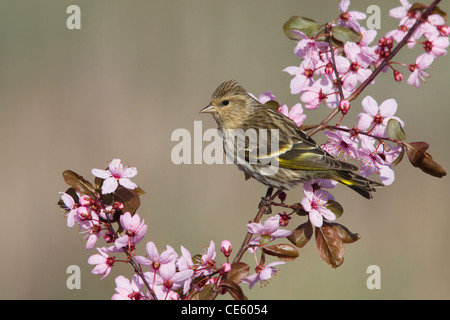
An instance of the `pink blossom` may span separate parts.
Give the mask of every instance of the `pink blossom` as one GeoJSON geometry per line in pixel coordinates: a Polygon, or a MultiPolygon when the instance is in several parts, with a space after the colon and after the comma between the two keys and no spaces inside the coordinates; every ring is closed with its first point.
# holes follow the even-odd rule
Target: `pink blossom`
{"type": "Polygon", "coordinates": [[[366,14],[363,13],[358,11],[348,11],[349,6],[350,4],[350,0],[342,0],[339,5],[339,10],[343,13],[340,15],[339,24],[345,26],[346,26],[358,32],[360,31],[360,26],[358,20],[362,20],[366,19],[366,14]]]}
{"type": "Polygon", "coordinates": [[[358,43],[359,47],[360,45],[361,53],[369,63],[373,63],[377,62],[378,58],[379,58],[377,53],[376,52],[377,45],[371,46],[369,48],[369,44],[372,43],[375,38],[377,34],[376,30],[371,29],[367,30],[361,26],[360,31],[362,38],[358,43]]]}
{"type": "MultiPolygon", "coordinates": [[[[414,20],[410,20],[406,21],[406,24],[399,25],[397,29],[392,30],[386,33],[385,38],[391,38],[398,42],[402,41],[404,37],[405,37],[409,30],[414,24],[414,20]]],[[[411,47],[411,45],[408,46],[411,47]]]]}
{"type": "Polygon", "coordinates": [[[408,69],[412,72],[407,81],[408,85],[413,85],[417,88],[418,88],[420,84],[420,80],[425,83],[425,78],[429,77],[427,73],[424,70],[428,68],[432,63],[434,59],[431,55],[427,54],[422,54],[417,57],[415,64],[410,64],[408,69]]]}
{"type": "Polygon", "coordinates": [[[104,170],[98,169],[92,169],[91,171],[94,176],[104,179],[102,187],[102,194],[108,194],[114,192],[117,188],[119,184],[128,189],[134,189],[138,186],[129,179],[133,177],[137,174],[137,169],[134,167],[131,168],[127,167],[124,170],[122,163],[120,159],[114,159],[109,162],[108,169],[104,170]]]}
{"type": "Polygon", "coordinates": [[[361,48],[355,43],[351,42],[347,42],[344,47],[347,59],[350,61],[350,65],[346,74],[343,78],[343,88],[348,91],[354,91],[356,87],[358,81],[363,82],[373,73],[369,68],[371,61],[366,58],[366,56],[361,53],[361,48]]]}
{"type": "Polygon", "coordinates": [[[190,253],[185,247],[181,246],[181,251],[182,255],[177,261],[177,265],[179,269],[179,270],[183,270],[190,269],[194,268],[192,258],[190,253]]]}
{"type": "Polygon", "coordinates": [[[155,288],[155,292],[157,292],[156,288],[161,288],[161,294],[157,294],[158,299],[174,299],[173,292],[182,287],[183,287],[184,283],[191,278],[194,272],[193,270],[189,269],[178,271],[176,269],[175,263],[162,264],[158,273],[150,272],[145,272],[144,275],[149,283],[153,283],[155,288]]]}
{"type": "Polygon", "coordinates": [[[285,263],[286,262],[276,261],[271,263],[270,263],[265,266],[263,265],[258,265],[255,269],[256,273],[243,279],[242,280],[243,283],[248,283],[249,285],[249,289],[252,289],[254,285],[258,282],[262,284],[266,284],[271,278],[271,277],[277,273],[278,269],[274,268],[275,265],[280,265],[285,263]]]}
{"type": "Polygon", "coordinates": [[[96,212],[86,207],[79,207],[77,210],[77,215],[75,219],[79,224],[80,228],[82,228],[85,230],[81,233],[87,233],[82,239],[87,239],[86,245],[86,249],[92,249],[95,245],[99,237],[101,237],[102,227],[101,228],[99,217],[96,212]]]}
{"type": "Polygon", "coordinates": [[[314,190],[310,182],[305,182],[303,189],[305,196],[301,202],[304,210],[309,213],[309,218],[312,224],[317,227],[321,227],[323,223],[323,218],[330,220],[335,220],[336,218],[335,214],[330,210],[325,207],[328,201],[329,193],[326,191],[321,189],[313,191],[314,190]]]}
{"type": "Polygon", "coordinates": [[[437,57],[442,56],[447,54],[447,50],[446,49],[449,45],[449,38],[447,37],[441,37],[439,32],[436,29],[428,38],[426,42],[425,40],[424,47],[425,51],[429,54],[435,59],[437,59],[437,57]]]}
{"type": "Polygon", "coordinates": [[[115,257],[110,257],[107,252],[107,248],[97,248],[99,254],[96,254],[89,257],[88,262],[88,263],[92,265],[96,265],[92,271],[93,274],[99,275],[103,275],[104,276],[100,279],[103,279],[108,276],[115,261],[115,257]]]}
{"type": "Polygon", "coordinates": [[[139,215],[135,213],[133,217],[129,211],[120,216],[120,221],[121,225],[124,229],[124,235],[115,240],[115,244],[116,248],[129,247],[140,242],[144,236],[147,230],[147,226],[144,222],[144,218],[141,222],[139,215]]]}
{"type": "Polygon", "coordinates": [[[133,275],[131,282],[126,278],[121,275],[115,278],[116,287],[115,289],[117,293],[112,296],[111,300],[139,300],[146,299],[146,297],[142,291],[143,283],[142,279],[137,275],[133,275]]]}
{"type": "Polygon", "coordinates": [[[267,92],[263,92],[259,97],[260,98],[256,98],[254,95],[250,94],[253,97],[261,103],[264,104],[269,101],[276,101],[276,97],[275,96],[272,92],[273,91],[265,91],[267,92]]]}
{"type": "Polygon", "coordinates": [[[319,41],[315,39],[311,39],[306,36],[303,32],[296,30],[291,31],[300,38],[302,38],[298,42],[294,50],[295,54],[301,58],[306,60],[310,60],[314,63],[317,63],[320,59],[320,53],[326,51],[328,47],[328,43],[319,41]]]}
{"type": "Polygon", "coordinates": [[[154,243],[151,241],[146,244],[147,257],[139,256],[134,257],[138,263],[142,265],[150,266],[152,271],[159,269],[162,265],[171,263],[175,263],[178,258],[178,256],[174,249],[171,246],[167,245],[165,250],[159,255],[157,248],[154,243]]]}
{"type": "MultiPolygon", "coordinates": [[[[287,106],[285,105],[281,105],[278,110],[280,112],[292,120],[298,125],[296,126],[301,126],[306,118],[306,115],[303,114],[303,110],[301,104],[297,104],[292,107],[290,111],[289,111],[287,106]]],[[[269,101],[276,101],[276,98],[272,91],[268,91],[263,93],[257,99],[255,96],[251,95],[253,97],[258,101],[263,104],[269,101]]]]}
{"type": "Polygon", "coordinates": [[[304,92],[300,98],[305,104],[305,108],[308,110],[312,110],[317,109],[322,102],[326,103],[328,107],[332,108],[336,108],[338,103],[335,89],[332,82],[327,77],[323,77],[315,82],[312,86],[305,88],[304,92]]]}
{"type": "Polygon", "coordinates": [[[411,13],[409,11],[412,5],[406,0],[400,0],[402,6],[391,9],[390,8],[389,15],[390,16],[401,21],[398,23],[401,25],[406,24],[407,20],[411,19],[413,25],[415,22],[416,18],[418,18],[417,14],[411,17],[411,13]]]}
{"type": "Polygon", "coordinates": [[[203,275],[208,275],[215,271],[216,267],[215,262],[216,255],[215,248],[215,243],[211,240],[210,244],[205,252],[202,253],[200,266],[198,267],[197,271],[198,271],[203,275]]]}
{"type": "Polygon", "coordinates": [[[277,215],[271,217],[266,220],[263,224],[254,222],[250,222],[247,226],[247,229],[249,233],[261,235],[251,240],[250,244],[257,245],[262,236],[269,236],[271,241],[277,238],[283,238],[289,236],[292,232],[292,231],[280,229],[280,217],[277,213],[277,215]]]}
{"type": "Polygon", "coordinates": [[[441,34],[439,29],[438,28],[439,25],[441,25],[445,24],[445,19],[441,16],[438,14],[431,14],[427,19],[426,21],[425,21],[421,24],[419,26],[413,34],[415,39],[419,39],[422,35],[426,38],[430,38],[433,34],[437,32],[438,34],[442,36],[447,36],[445,34],[441,34]]]}
{"type": "Polygon", "coordinates": [[[289,111],[287,106],[285,105],[279,107],[278,111],[280,112],[295,122],[298,127],[300,127],[304,122],[306,118],[306,114],[303,114],[303,109],[300,103],[296,103],[289,111]]]}
{"type": "MultiPolygon", "coordinates": [[[[382,181],[384,185],[388,185],[392,184],[395,178],[394,172],[387,161],[385,161],[386,155],[381,151],[380,153],[374,145],[375,139],[366,136],[362,136],[360,141],[362,141],[360,150],[358,152],[358,156],[361,161],[361,175],[366,177],[374,173],[379,174],[382,181]]],[[[391,161],[394,160],[394,156],[392,153],[390,156],[391,161]]]]}
{"type": "Polygon", "coordinates": [[[305,87],[311,86],[314,82],[313,75],[314,77],[314,63],[310,60],[303,60],[299,67],[293,66],[288,67],[283,70],[288,73],[293,77],[290,83],[291,94],[298,94],[302,92],[305,87]]]}
{"type": "Polygon", "coordinates": [[[343,131],[337,130],[335,131],[326,131],[324,135],[327,135],[329,139],[328,139],[327,143],[322,146],[326,151],[335,156],[337,156],[343,152],[345,159],[349,154],[351,158],[355,159],[357,158],[358,140],[352,137],[350,133],[343,131]]]}
{"type": "Polygon", "coordinates": [[[387,123],[391,118],[395,119],[400,122],[403,128],[404,124],[400,118],[393,116],[396,112],[397,108],[397,103],[394,99],[390,99],[383,101],[379,107],[377,103],[371,96],[367,96],[363,99],[362,104],[363,108],[366,113],[361,113],[357,116],[359,117],[358,128],[362,130],[368,130],[371,126],[370,132],[375,135],[384,137],[385,135],[387,123]]]}
{"type": "MultiPolygon", "coordinates": [[[[187,249],[182,246],[181,247],[181,251],[182,255],[177,261],[177,266],[179,271],[190,270],[194,270],[195,274],[196,277],[197,275],[196,269],[195,267],[192,260],[191,254],[187,249]]],[[[192,278],[185,280],[185,282],[183,288],[183,293],[187,293],[189,291],[192,278]]]]}
{"type": "Polygon", "coordinates": [[[67,208],[69,212],[67,215],[67,226],[69,227],[73,227],[75,223],[75,218],[77,214],[77,210],[78,206],[75,202],[73,198],[73,197],[66,193],[62,192],[60,192],[61,195],[61,199],[67,208]]]}

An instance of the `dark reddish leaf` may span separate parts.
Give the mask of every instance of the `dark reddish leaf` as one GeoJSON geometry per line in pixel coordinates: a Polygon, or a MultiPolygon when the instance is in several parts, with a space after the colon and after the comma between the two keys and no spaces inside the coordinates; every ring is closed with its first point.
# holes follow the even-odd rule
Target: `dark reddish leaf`
{"type": "Polygon", "coordinates": [[[243,278],[247,277],[249,273],[250,267],[246,263],[240,262],[236,262],[231,265],[231,268],[228,274],[228,280],[232,281],[237,284],[239,284],[243,278]]]}
{"type": "Polygon", "coordinates": [[[126,188],[119,185],[115,192],[114,193],[114,201],[118,201],[122,203],[124,206],[122,210],[122,212],[130,212],[132,216],[133,215],[134,215],[140,205],[140,199],[138,194],[135,190],[131,190],[126,188]]]}
{"type": "Polygon", "coordinates": [[[444,170],[442,166],[435,162],[430,154],[425,151],[430,147],[426,142],[412,142],[410,143],[404,143],[409,159],[413,166],[419,168],[426,173],[436,177],[440,178],[446,175],[446,171],[444,170]]]}
{"type": "Polygon", "coordinates": [[[244,294],[242,289],[239,285],[232,281],[226,280],[222,281],[221,281],[219,285],[217,290],[219,290],[226,289],[229,294],[236,300],[247,300],[246,296],[244,294]]]}
{"type": "Polygon", "coordinates": [[[274,245],[261,247],[262,251],[266,254],[277,257],[281,260],[286,261],[290,261],[296,259],[299,255],[298,251],[291,245],[287,244],[276,244],[274,245]]]}
{"type": "Polygon", "coordinates": [[[87,195],[92,198],[95,198],[95,189],[90,182],[86,180],[81,176],[74,172],[70,170],[65,170],[63,173],[63,177],[65,181],[68,185],[72,187],[82,195],[87,195]]]}
{"type": "Polygon", "coordinates": [[[337,232],[333,230],[330,226],[325,224],[321,227],[315,227],[315,233],[317,246],[319,253],[323,260],[334,268],[336,268],[343,264],[344,260],[344,246],[343,242],[337,232]]]}
{"type": "Polygon", "coordinates": [[[344,244],[351,243],[355,242],[361,238],[359,234],[350,232],[345,226],[341,225],[341,224],[329,222],[325,224],[331,227],[339,236],[343,242],[344,244]]]}
{"type": "Polygon", "coordinates": [[[415,166],[419,163],[424,156],[425,152],[429,147],[429,144],[425,142],[412,142],[403,144],[406,146],[407,154],[409,158],[411,163],[415,166]]]}

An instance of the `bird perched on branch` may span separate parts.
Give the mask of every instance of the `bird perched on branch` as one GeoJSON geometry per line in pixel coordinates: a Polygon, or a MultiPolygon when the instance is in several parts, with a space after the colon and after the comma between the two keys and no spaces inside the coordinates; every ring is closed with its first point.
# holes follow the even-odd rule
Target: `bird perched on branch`
{"type": "Polygon", "coordinates": [[[248,175],[254,178],[267,186],[281,190],[288,190],[300,183],[317,178],[324,179],[331,179],[347,186],[366,198],[371,199],[373,190],[383,185],[367,179],[357,174],[358,167],[351,164],[337,159],[325,151],[310,137],[304,132],[298,128],[295,122],[276,110],[259,102],[247,93],[245,89],[233,80],[223,83],[216,89],[211,98],[210,104],[201,110],[202,113],[211,113],[214,118],[223,137],[224,149],[227,155],[232,157],[236,165],[248,175]]]}

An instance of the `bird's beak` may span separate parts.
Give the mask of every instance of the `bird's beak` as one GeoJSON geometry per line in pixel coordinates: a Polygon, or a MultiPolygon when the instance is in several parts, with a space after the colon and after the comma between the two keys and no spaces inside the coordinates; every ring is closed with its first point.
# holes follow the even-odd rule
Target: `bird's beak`
{"type": "Polygon", "coordinates": [[[216,107],[212,104],[210,104],[204,108],[199,112],[203,113],[217,113],[216,107]]]}

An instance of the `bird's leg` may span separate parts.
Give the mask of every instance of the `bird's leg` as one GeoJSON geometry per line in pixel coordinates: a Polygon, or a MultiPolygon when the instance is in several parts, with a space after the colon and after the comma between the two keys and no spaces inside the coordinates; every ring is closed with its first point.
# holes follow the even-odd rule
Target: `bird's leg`
{"type": "Polygon", "coordinates": [[[262,207],[266,207],[264,214],[271,214],[272,212],[271,206],[273,199],[283,190],[277,190],[274,195],[272,195],[273,191],[273,187],[269,187],[266,193],[266,196],[261,198],[261,200],[258,206],[258,209],[261,209],[262,207]]]}

